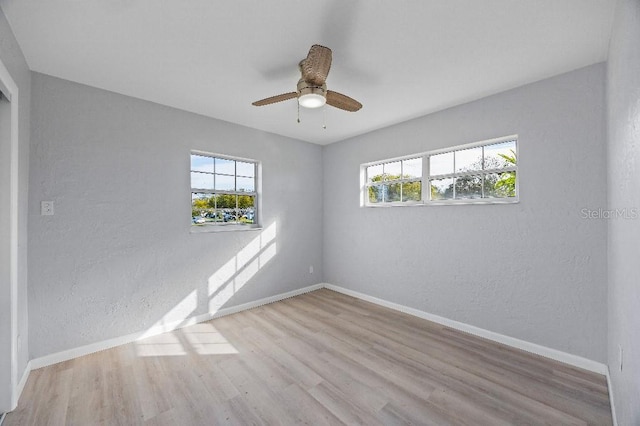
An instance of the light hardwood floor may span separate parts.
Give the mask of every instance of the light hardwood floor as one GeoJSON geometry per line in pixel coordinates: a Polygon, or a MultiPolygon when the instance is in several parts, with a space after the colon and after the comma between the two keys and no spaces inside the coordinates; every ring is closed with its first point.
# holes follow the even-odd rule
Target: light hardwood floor
{"type": "Polygon", "coordinates": [[[521,425],[612,425],[606,381],[604,377],[324,289],[33,371],[16,410],[8,415],[4,425],[119,425],[322,424],[521,425]]]}

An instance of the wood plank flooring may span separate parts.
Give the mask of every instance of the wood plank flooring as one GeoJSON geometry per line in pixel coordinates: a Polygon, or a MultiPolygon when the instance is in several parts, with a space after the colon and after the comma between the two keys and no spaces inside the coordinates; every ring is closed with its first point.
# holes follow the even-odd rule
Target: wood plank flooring
{"type": "Polygon", "coordinates": [[[388,425],[405,424],[428,425],[612,425],[606,381],[605,377],[324,289],[33,371],[30,376],[17,409],[6,417],[5,425],[154,425],[283,424],[336,425],[345,424],[388,425]]]}

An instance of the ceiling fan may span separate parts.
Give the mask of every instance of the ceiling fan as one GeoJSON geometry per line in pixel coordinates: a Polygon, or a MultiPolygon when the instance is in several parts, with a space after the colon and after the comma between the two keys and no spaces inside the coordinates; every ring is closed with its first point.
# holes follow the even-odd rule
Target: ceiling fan
{"type": "Polygon", "coordinates": [[[327,90],[326,80],[331,66],[332,56],[332,51],[327,47],[315,44],[310,49],[307,57],[299,63],[299,68],[302,76],[298,82],[296,92],[291,92],[270,97],[251,103],[255,106],[263,106],[295,98],[297,98],[299,105],[308,108],[318,108],[326,104],[346,111],[355,112],[362,108],[362,104],[354,99],[340,93],[331,90],[327,90]]]}

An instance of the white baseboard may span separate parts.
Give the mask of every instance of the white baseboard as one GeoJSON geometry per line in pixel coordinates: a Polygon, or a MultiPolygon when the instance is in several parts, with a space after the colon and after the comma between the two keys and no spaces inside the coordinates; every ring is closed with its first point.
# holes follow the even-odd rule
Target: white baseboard
{"type": "Polygon", "coordinates": [[[26,366],[22,376],[15,389],[12,402],[12,409],[16,408],[20,397],[25,387],[27,380],[32,369],[31,361],[29,361],[26,366]]]}
{"type": "Polygon", "coordinates": [[[142,339],[216,318],[246,310],[292,297],[323,288],[323,283],[310,286],[239,305],[221,309],[215,312],[211,312],[188,318],[184,320],[153,327],[147,330],[118,337],[51,354],[30,360],[31,369],[36,369],[115,347],[142,339]]]}
{"type": "Polygon", "coordinates": [[[607,374],[609,368],[605,364],[561,351],[501,334],[436,315],[381,299],[335,285],[325,283],[324,287],[331,290],[382,306],[402,312],[452,328],[535,354],[539,355],[577,367],[586,370],[605,375],[607,374]]]}
{"type": "MultiPolygon", "coordinates": [[[[191,317],[185,320],[153,327],[148,330],[98,342],[33,359],[29,363],[31,369],[35,369],[83,356],[103,350],[195,324],[278,301],[323,288],[329,289],[379,305],[447,326],[465,332],[523,350],[568,364],[573,366],[604,375],[608,375],[608,367],[604,364],[575,355],[501,334],[402,305],[328,283],[321,283],[314,285],[235,306],[191,317]]],[[[27,373],[20,382],[24,386],[27,373]]]]}
{"type": "Polygon", "coordinates": [[[611,411],[612,412],[613,426],[618,426],[614,400],[613,389],[611,381],[610,372],[608,367],[605,375],[607,380],[608,391],[611,411]]]}

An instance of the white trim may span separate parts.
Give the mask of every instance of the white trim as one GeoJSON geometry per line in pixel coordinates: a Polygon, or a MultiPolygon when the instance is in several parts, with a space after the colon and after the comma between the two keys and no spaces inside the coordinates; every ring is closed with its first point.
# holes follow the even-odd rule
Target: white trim
{"type": "Polygon", "coordinates": [[[250,309],[296,296],[323,288],[323,284],[316,284],[304,288],[298,289],[239,305],[221,309],[215,312],[211,312],[191,317],[185,320],[153,327],[147,330],[98,342],[48,355],[31,360],[30,364],[31,369],[36,369],[72,359],[143,339],[152,336],[171,331],[216,318],[250,309]]]}
{"type": "Polygon", "coordinates": [[[1,78],[0,81],[0,95],[5,97],[10,103],[11,100],[11,93],[5,86],[1,78]]]}
{"type": "Polygon", "coordinates": [[[564,363],[576,367],[600,374],[606,375],[608,371],[607,365],[575,355],[540,345],[515,338],[443,317],[371,296],[335,285],[325,283],[324,287],[331,290],[382,306],[437,323],[452,328],[513,347],[519,349],[564,363]]]}
{"type": "Polygon", "coordinates": [[[253,226],[247,225],[239,225],[235,224],[223,225],[209,225],[205,224],[201,226],[196,226],[192,224],[189,232],[195,234],[201,233],[222,232],[232,232],[255,231],[262,231],[264,228],[260,225],[253,226]]]}
{"type": "MultiPolygon", "coordinates": [[[[230,175],[222,173],[216,173],[215,163],[213,172],[207,172],[195,171],[191,169],[191,157],[194,155],[210,158],[214,160],[217,158],[237,162],[250,163],[254,165],[254,174],[253,178],[254,186],[254,191],[250,192],[197,188],[192,187],[190,178],[190,203],[192,210],[193,204],[193,194],[196,193],[213,195],[217,194],[230,195],[245,195],[254,197],[254,224],[248,224],[229,223],[212,222],[206,223],[202,226],[192,223],[190,233],[204,233],[224,231],[262,230],[261,222],[262,176],[262,162],[258,160],[213,153],[197,150],[191,150],[189,157],[190,161],[189,166],[190,174],[195,173],[211,174],[215,182],[215,176],[233,176],[236,183],[238,177],[249,178],[249,176],[237,175],[237,163],[234,168],[234,175],[230,175]]],[[[236,212],[238,209],[238,204],[236,199],[236,212]]]]}
{"type": "Polygon", "coordinates": [[[610,372],[608,367],[607,367],[605,376],[607,381],[609,399],[611,412],[612,414],[613,426],[618,426],[618,424],[615,407],[613,392],[613,387],[611,381],[610,372]]]}
{"type": "Polygon", "coordinates": [[[244,157],[230,155],[226,154],[216,153],[208,151],[192,149],[190,151],[191,154],[208,157],[216,157],[229,160],[245,162],[258,163],[259,161],[255,159],[244,157]]]}
{"type": "Polygon", "coordinates": [[[416,158],[428,155],[435,155],[452,151],[474,148],[480,146],[490,145],[513,140],[518,140],[519,134],[512,134],[512,135],[484,140],[440,148],[401,156],[367,162],[361,164],[361,167],[365,167],[397,161],[416,158]]]}
{"type": "Polygon", "coordinates": [[[517,134],[511,135],[463,144],[436,149],[402,156],[362,163],[360,167],[365,167],[397,161],[416,158],[421,156],[434,155],[464,149],[468,149],[486,145],[490,145],[513,140],[518,140],[519,135],[517,134]]]}
{"type": "Polygon", "coordinates": [[[18,383],[16,390],[16,402],[17,402],[22,394],[31,371],[32,370],[31,361],[29,361],[26,366],[24,371],[22,377],[18,383]]]}
{"type": "MultiPolygon", "coordinates": [[[[492,197],[470,198],[458,198],[438,200],[431,200],[430,193],[426,188],[431,188],[430,181],[465,176],[478,176],[482,177],[484,196],[484,183],[486,175],[499,173],[514,172],[519,176],[518,165],[501,168],[488,169],[460,172],[455,172],[455,154],[453,158],[453,168],[454,172],[431,176],[429,166],[429,158],[434,155],[449,153],[475,148],[482,148],[482,159],[485,158],[485,147],[500,143],[512,141],[516,142],[515,153],[517,159],[519,140],[517,134],[508,136],[435,150],[360,164],[360,182],[361,186],[360,195],[360,207],[387,207],[412,206],[490,204],[511,204],[519,202],[519,180],[516,176],[516,193],[515,197],[497,198],[492,197]],[[374,182],[368,182],[367,168],[402,161],[422,158],[422,175],[418,178],[402,179],[374,182]],[[408,182],[422,182],[421,200],[417,201],[400,201],[372,203],[369,199],[369,188],[392,184],[405,183],[408,182]]],[[[401,177],[403,173],[401,168],[401,177]]]]}
{"type": "Polygon", "coordinates": [[[9,250],[10,254],[9,265],[9,271],[10,277],[9,281],[11,342],[11,370],[10,374],[11,398],[12,410],[17,406],[17,387],[18,383],[17,360],[18,356],[17,341],[18,332],[17,327],[18,320],[17,315],[18,267],[18,218],[19,208],[18,204],[19,182],[19,176],[18,172],[19,162],[18,150],[19,146],[19,92],[18,87],[2,61],[0,59],[0,78],[7,91],[6,95],[10,102],[11,113],[10,146],[9,219],[10,233],[9,250]]]}

